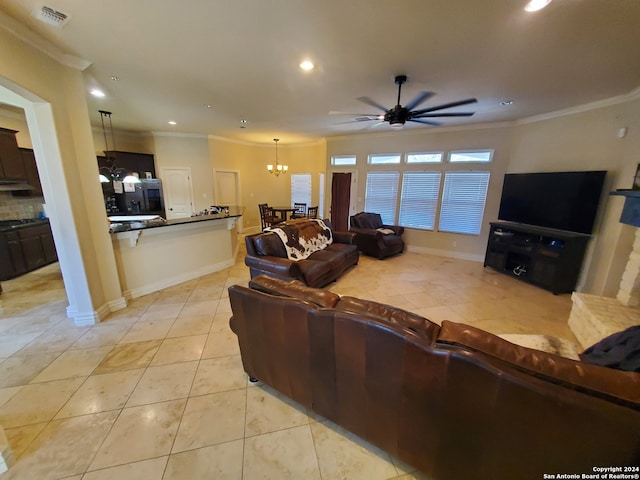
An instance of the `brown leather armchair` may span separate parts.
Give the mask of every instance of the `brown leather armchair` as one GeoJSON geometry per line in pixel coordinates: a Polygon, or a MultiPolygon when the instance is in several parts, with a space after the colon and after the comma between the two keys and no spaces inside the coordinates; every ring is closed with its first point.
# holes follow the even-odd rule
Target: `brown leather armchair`
{"type": "Polygon", "coordinates": [[[376,213],[362,212],[350,217],[350,232],[356,233],[355,243],[364,254],[382,259],[397,254],[402,253],[404,249],[404,242],[401,236],[405,229],[401,226],[383,224],[380,214],[376,213]]]}

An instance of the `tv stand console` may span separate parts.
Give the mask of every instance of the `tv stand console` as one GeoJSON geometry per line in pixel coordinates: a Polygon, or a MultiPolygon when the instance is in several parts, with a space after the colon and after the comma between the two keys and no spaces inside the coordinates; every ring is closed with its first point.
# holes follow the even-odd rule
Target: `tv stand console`
{"type": "Polygon", "coordinates": [[[498,271],[548,290],[555,294],[572,292],[575,288],[590,235],[509,222],[492,222],[485,257],[484,266],[493,268],[498,271]]]}

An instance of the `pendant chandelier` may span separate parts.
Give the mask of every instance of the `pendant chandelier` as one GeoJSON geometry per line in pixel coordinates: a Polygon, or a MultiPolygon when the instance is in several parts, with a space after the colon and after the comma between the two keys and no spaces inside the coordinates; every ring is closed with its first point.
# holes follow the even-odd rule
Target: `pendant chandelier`
{"type": "Polygon", "coordinates": [[[117,151],[111,118],[112,113],[108,111],[99,110],[101,117],[102,128],[104,137],[105,147],[105,153],[107,165],[106,167],[101,167],[99,171],[99,179],[101,183],[108,183],[112,181],[121,181],[124,183],[141,183],[138,177],[128,173],[124,178],[121,178],[121,170],[117,165],[115,150],[117,151]],[[105,123],[105,118],[108,118],[110,134],[113,148],[109,150],[109,146],[107,136],[107,129],[105,123]]]}
{"type": "Polygon", "coordinates": [[[274,140],[276,147],[276,156],[275,167],[271,164],[267,165],[267,169],[269,173],[273,174],[277,177],[278,176],[282,173],[287,173],[288,169],[287,165],[278,164],[277,146],[279,139],[277,138],[272,139],[274,140]]]}

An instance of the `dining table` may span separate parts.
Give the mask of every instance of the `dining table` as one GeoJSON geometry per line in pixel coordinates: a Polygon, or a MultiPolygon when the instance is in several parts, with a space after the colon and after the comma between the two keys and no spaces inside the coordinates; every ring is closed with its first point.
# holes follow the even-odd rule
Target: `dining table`
{"type": "Polygon", "coordinates": [[[288,220],[288,214],[296,211],[296,209],[290,206],[274,206],[272,207],[270,206],[274,213],[279,215],[278,216],[285,221],[288,220]]]}

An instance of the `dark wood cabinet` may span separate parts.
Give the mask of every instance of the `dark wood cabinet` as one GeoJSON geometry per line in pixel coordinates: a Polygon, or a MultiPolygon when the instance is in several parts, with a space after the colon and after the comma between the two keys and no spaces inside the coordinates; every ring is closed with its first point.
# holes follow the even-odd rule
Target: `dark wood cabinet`
{"type": "Polygon", "coordinates": [[[26,174],[26,180],[29,185],[33,187],[33,190],[28,194],[31,196],[43,196],[42,188],[38,171],[34,152],[32,149],[20,148],[21,157],[26,174]]]}
{"type": "Polygon", "coordinates": [[[27,180],[27,176],[20,151],[18,147],[15,135],[18,131],[2,128],[0,128],[0,178],[19,180],[27,180]]]}
{"type": "Polygon", "coordinates": [[[24,225],[14,229],[0,230],[0,280],[7,280],[57,261],[55,246],[49,222],[24,225]]]}
{"type": "Polygon", "coordinates": [[[572,292],[576,285],[589,239],[589,235],[507,222],[492,222],[485,258],[484,265],[550,291],[555,294],[572,292]]]}
{"type": "Polygon", "coordinates": [[[98,157],[98,161],[99,167],[108,167],[109,163],[108,159],[114,158],[118,169],[124,176],[129,172],[137,172],[141,178],[145,178],[145,172],[150,172],[153,178],[157,178],[156,174],[154,156],[153,154],[119,151],[106,151],[104,157],[98,157]]]}

